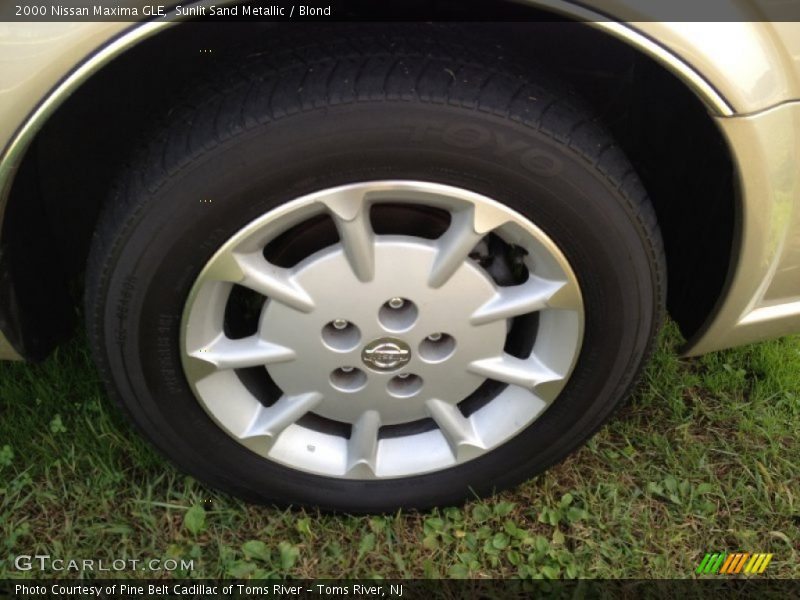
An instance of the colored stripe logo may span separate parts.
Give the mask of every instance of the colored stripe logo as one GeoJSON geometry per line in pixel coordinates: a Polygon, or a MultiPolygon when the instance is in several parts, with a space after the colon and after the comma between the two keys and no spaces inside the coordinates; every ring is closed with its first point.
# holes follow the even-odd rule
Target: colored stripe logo
{"type": "Polygon", "coordinates": [[[696,570],[696,574],[726,574],[730,575],[743,573],[744,574],[758,574],[763,573],[774,555],[772,554],[760,553],[743,553],[707,553],[699,565],[696,570]]]}

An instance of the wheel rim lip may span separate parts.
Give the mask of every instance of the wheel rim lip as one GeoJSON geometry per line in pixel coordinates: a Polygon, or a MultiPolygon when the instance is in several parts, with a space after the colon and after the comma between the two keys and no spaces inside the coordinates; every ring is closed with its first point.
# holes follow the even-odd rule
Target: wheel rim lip
{"type": "MultiPolygon", "coordinates": [[[[221,419],[218,411],[205,400],[197,378],[191,375],[194,368],[187,350],[192,309],[205,283],[214,280],[209,274],[220,257],[243,245],[262,247],[281,233],[326,210],[323,200],[333,194],[356,189],[365,189],[364,202],[366,206],[388,202],[433,206],[451,211],[453,198],[465,205],[470,204],[487,208],[483,215],[475,215],[475,229],[486,227],[484,234],[494,230],[490,217],[494,212],[506,215],[509,221],[526,233],[553,257],[574,289],[576,321],[573,333],[575,341],[561,379],[559,391],[566,385],[576,365],[583,341],[584,327],[584,311],[582,294],[575,274],[563,253],[549,236],[527,218],[513,209],[490,198],[469,190],[439,183],[411,180],[383,180],[359,182],[320,190],[300,197],[281,205],[254,219],[231,236],[206,263],[194,283],[187,298],[181,321],[180,336],[181,361],[191,389],[203,409],[218,426],[236,441],[263,457],[294,469],[324,476],[361,479],[385,479],[423,474],[452,467],[489,452],[511,439],[535,421],[553,402],[547,403],[538,410],[529,413],[527,421],[509,435],[485,430],[483,437],[495,440],[477,454],[468,452],[444,461],[439,442],[439,453],[434,458],[409,471],[408,465],[386,468],[380,473],[355,470],[341,473],[337,465],[299,464],[292,455],[292,444],[281,443],[282,434],[274,445],[265,453],[250,439],[243,439],[221,419]]],[[[504,402],[507,407],[525,402],[517,387],[510,385],[482,409],[484,420],[490,420],[504,402]]],[[[383,449],[391,454],[402,443],[427,445],[433,433],[429,432],[380,440],[383,449]]],[[[329,434],[304,428],[295,424],[288,428],[304,430],[291,432],[291,439],[305,433],[308,448],[321,444],[331,449],[329,434]]],[[[397,370],[381,372],[390,377],[402,372],[402,367],[397,370]]],[[[398,337],[402,332],[391,331],[386,337],[398,337]]],[[[361,347],[370,341],[361,339],[361,347]]],[[[343,437],[339,445],[348,443],[343,437]]]]}

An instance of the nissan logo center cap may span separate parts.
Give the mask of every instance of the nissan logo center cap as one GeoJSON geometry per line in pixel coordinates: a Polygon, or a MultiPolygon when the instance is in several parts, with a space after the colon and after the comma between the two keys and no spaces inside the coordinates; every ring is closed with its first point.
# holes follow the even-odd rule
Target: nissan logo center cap
{"type": "Polygon", "coordinates": [[[402,367],[408,363],[411,357],[411,351],[408,345],[401,340],[392,338],[380,338],[369,343],[362,351],[362,360],[366,366],[373,370],[386,372],[396,370],[402,367]]]}

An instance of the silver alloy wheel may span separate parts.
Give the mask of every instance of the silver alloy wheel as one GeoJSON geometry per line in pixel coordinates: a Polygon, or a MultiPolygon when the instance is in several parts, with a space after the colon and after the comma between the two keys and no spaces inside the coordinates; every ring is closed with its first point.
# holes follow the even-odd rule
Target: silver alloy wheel
{"type": "Polygon", "coordinates": [[[556,399],[573,369],[582,343],[584,311],[578,282],[564,255],[550,238],[525,217],[490,198],[456,187],[417,181],[372,181],[327,189],[293,200],[252,221],[226,241],[203,268],[188,297],[182,319],[181,354],[186,377],[203,409],[233,438],[261,456],[298,470],[326,476],[365,479],[411,476],[448,468],[488,453],[526,428],[556,399]],[[263,249],[275,238],[307,220],[327,213],[334,220],[340,241],[314,253],[288,269],[267,262],[263,249]],[[383,203],[418,205],[448,211],[451,223],[439,238],[375,234],[370,221],[371,206],[383,203]],[[501,286],[470,255],[489,233],[523,250],[527,279],[519,285],[501,286]],[[263,295],[257,334],[230,340],[223,331],[226,308],[234,283],[263,295]],[[538,312],[538,323],[531,352],[527,357],[512,356],[504,350],[512,318],[538,312]],[[263,366],[282,393],[272,404],[259,399],[243,382],[236,370],[263,366]],[[489,379],[508,385],[473,412],[466,414],[459,404],[489,379]],[[383,435],[382,427],[415,423],[431,418],[436,427],[400,429],[401,434],[383,435]],[[307,424],[308,414],[345,426],[326,428],[307,424]]]}

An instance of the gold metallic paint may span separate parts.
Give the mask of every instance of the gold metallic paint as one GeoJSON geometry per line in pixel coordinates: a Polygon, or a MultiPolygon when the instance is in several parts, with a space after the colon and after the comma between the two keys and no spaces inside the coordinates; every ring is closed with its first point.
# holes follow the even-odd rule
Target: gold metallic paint
{"type": "Polygon", "coordinates": [[[0,331],[0,360],[5,360],[14,361],[23,360],[23,358],[10,343],[2,331],[0,331]]]}
{"type": "Polygon", "coordinates": [[[753,115],[715,119],[732,150],[739,174],[740,193],[743,197],[738,258],[729,287],[708,327],[686,346],[686,354],[695,355],[800,331],[800,278],[797,273],[800,262],[800,109],[800,102],[792,102],[753,115]]]}

